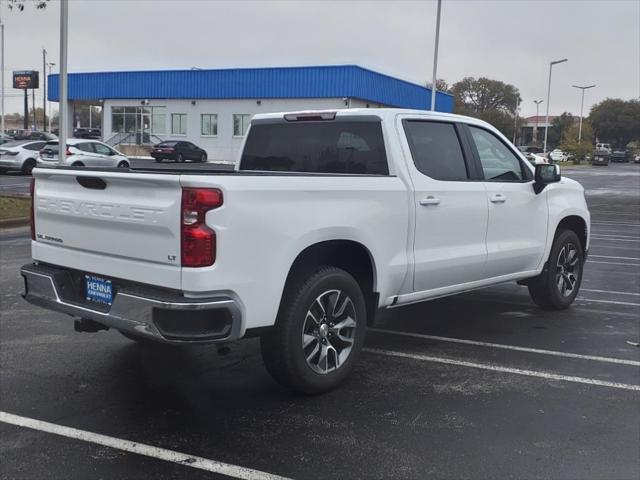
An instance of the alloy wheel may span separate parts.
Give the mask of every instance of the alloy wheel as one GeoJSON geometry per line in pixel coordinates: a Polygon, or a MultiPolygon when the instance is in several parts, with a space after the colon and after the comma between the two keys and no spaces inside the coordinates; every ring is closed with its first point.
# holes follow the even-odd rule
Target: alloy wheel
{"type": "Polygon", "coordinates": [[[328,374],[340,368],[346,361],[351,353],[354,345],[357,321],[355,307],[350,297],[341,290],[328,290],[317,297],[311,305],[305,317],[302,334],[302,344],[303,352],[307,365],[318,374],[328,374]]]}
{"type": "Polygon", "coordinates": [[[558,255],[556,266],[556,285],[559,292],[562,296],[567,297],[572,295],[577,286],[579,278],[581,266],[577,247],[572,243],[568,243],[563,246],[558,255]]]}

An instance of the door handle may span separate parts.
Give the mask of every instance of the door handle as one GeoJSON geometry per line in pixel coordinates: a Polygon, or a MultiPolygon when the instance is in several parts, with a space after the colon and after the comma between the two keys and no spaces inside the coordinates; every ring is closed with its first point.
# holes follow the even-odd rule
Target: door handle
{"type": "Polygon", "coordinates": [[[439,205],[440,203],[440,199],[434,196],[430,195],[419,201],[420,205],[424,206],[435,205],[439,205]]]}
{"type": "Polygon", "coordinates": [[[504,203],[506,200],[507,199],[505,195],[501,194],[495,194],[490,197],[490,201],[493,203],[504,203]]]}

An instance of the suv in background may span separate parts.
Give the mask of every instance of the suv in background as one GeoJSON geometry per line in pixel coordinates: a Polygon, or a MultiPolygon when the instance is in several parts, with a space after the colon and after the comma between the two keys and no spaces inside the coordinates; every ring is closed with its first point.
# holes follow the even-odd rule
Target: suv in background
{"type": "Polygon", "coordinates": [[[74,128],[73,135],[74,138],[97,139],[101,138],[101,130],[98,128],[92,128],[78,127],[74,128]]]}
{"type": "Polygon", "coordinates": [[[612,150],[610,144],[606,143],[597,143],[595,149],[597,151],[602,152],[606,151],[609,154],[613,153],[612,152],[612,150]]]}

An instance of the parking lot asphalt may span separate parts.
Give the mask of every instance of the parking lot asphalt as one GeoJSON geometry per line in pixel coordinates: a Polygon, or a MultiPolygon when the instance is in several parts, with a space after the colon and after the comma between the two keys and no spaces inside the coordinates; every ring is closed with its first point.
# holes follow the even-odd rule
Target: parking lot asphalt
{"type": "Polygon", "coordinates": [[[383,312],[367,335],[366,349],[352,378],[336,391],[317,397],[294,396],[274,383],[263,368],[256,339],[236,343],[227,356],[219,356],[214,348],[143,348],[112,331],[93,334],[74,333],[70,318],[33,307],[22,300],[23,285],[17,269],[30,260],[28,231],[22,228],[0,232],[0,477],[8,479],[62,478],[67,479],[110,478],[142,479],[267,478],[272,474],[297,479],[333,478],[610,479],[639,479],[640,471],[640,349],[632,344],[640,342],[640,165],[614,164],[608,167],[565,168],[564,174],[584,184],[593,222],[591,248],[580,295],[569,311],[543,312],[530,301],[526,288],[507,284],[426,303],[383,312]],[[32,419],[53,423],[30,429],[32,419]],[[109,442],[95,434],[112,436],[109,442]],[[70,433],[61,427],[79,429],[70,433]]]}

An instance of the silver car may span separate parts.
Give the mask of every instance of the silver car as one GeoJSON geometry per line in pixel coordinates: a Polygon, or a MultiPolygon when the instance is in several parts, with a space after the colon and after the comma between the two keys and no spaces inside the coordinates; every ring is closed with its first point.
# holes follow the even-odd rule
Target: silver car
{"type": "Polygon", "coordinates": [[[6,143],[0,145],[0,174],[10,170],[18,170],[25,174],[31,174],[31,172],[36,165],[39,152],[45,145],[46,141],[30,140],[19,140],[6,143]]]}
{"type": "Polygon", "coordinates": [[[59,145],[58,141],[51,141],[47,142],[41,151],[37,161],[39,167],[48,166],[73,166],[80,167],[84,166],[97,167],[108,167],[129,168],[130,164],[129,160],[126,156],[104,143],[95,140],[71,138],[67,140],[67,145],[66,154],[61,162],[58,162],[58,155],[59,145]]]}

